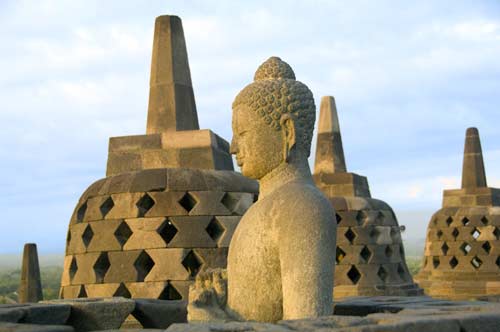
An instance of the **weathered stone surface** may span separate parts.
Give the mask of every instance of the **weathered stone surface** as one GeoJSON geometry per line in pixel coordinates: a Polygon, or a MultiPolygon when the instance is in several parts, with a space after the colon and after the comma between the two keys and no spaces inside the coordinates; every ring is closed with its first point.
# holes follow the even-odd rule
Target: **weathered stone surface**
{"type": "Polygon", "coordinates": [[[0,305],[0,321],[21,322],[23,323],[48,325],[64,325],[66,322],[70,314],[71,306],[63,304],[58,305],[36,304],[31,304],[27,305],[13,305],[7,308],[3,305],[0,305]],[[9,318],[9,311],[14,316],[22,315],[17,320],[5,319],[3,318],[9,318]]]}
{"type": "Polygon", "coordinates": [[[43,299],[38,258],[36,243],[27,243],[24,247],[21,274],[21,278],[18,290],[18,299],[20,303],[28,303],[37,302],[43,299]]]}
{"type": "MultiPolygon", "coordinates": [[[[305,85],[295,80],[295,75],[289,65],[276,57],[271,57],[258,68],[254,82],[243,89],[233,102],[233,137],[230,150],[235,155],[243,175],[260,181],[259,199],[243,216],[233,235],[228,256],[227,280],[223,271],[207,271],[205,276],[200,275],[190,290],[188,312],[188,321],[204,321],[223,320],[236,317],[241,320],[272,322],[285,318],[315,317],[331,313],[333,284],[335,237],[334,210],[326,198],[314,185],[307,160],[309,155],[315,116],[314,100],[310,91],[305,85]]],[[[207,254],[210,249],[196,249],[200,256],[207,254]]]]}
{"type": "Polygon", "coordinates": [[[72,326],[57,325],[48,325],[26,324],[20,324],[4,322],[0,322],[0,332],[74,332],[75,330],[72,326]]]}
{"type": "Polygon", "coordinates": [[[71,314],[68,320],[67,324],[73,326],[76,331],[90,331],[112,329],[118,329],[126,318],[135,308],[135,301],[116,297],[114,298],[92,298],[84,299],[62,300],[57,300],[45,301],[45,303],[66,304],[71,305],[71,314]]]}
{"type": "Polygon", "coordinates": [[[136,306],[132,314],[145,328],[162,328],[164,329],[175,323],[182,323],[187,322],[187,301],[169,301],[146,299],[135,299],[136,306]]]}

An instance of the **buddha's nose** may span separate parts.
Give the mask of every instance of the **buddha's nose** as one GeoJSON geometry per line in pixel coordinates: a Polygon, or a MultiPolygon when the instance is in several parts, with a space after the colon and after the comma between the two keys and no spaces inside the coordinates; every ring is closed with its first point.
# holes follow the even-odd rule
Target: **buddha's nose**
{"type": "Polygon", "coordinates": [[[231,141],[230,148],[230,154],[236,154],[238,149],[236,139],[233,137],[231,141]]]}

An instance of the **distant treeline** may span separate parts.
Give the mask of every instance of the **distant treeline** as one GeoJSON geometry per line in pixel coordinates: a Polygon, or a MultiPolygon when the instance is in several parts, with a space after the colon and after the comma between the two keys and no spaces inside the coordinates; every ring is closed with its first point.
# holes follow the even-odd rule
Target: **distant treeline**
{"type": "MultiPolygon", "coordinates": [[[[17,290],[19,286],[21,270],[19,269],[2,269],[0,272],[0,303],[10,303],[17,302],[17,290]]],[[[43,293],[44,299],[48,300],[57,298],[59,290],[62,272],[62,267],[58,266],[41,267],[41,273],[43,293]]]]}

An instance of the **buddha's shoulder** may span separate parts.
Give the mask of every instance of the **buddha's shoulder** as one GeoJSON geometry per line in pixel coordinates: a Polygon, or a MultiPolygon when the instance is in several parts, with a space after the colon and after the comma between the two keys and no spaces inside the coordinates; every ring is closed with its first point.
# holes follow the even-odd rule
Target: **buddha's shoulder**
{"type": "Polygon", "coordinates": [[[333,209],[331,204],[324,194],[313,184],[296,181],[293,181],[282,186],[274,193],[275,203],[286,205],[289,209],[302,209],[306,208],[321,209],[321,210],[325,209],[329,211],[333,209]]]}

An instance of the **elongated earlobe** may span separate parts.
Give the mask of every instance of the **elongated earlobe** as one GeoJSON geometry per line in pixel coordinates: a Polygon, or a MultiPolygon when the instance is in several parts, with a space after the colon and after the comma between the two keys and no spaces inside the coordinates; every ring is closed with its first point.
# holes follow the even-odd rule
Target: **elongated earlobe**
{"type": "Polygon", "coordinates": [[[292,149],[295,145],[296,141],[296,137],[294,121],[294,117],[289,114],[284,114],[280,120],[280,124],[282,129],[283,139],[283,160],[288,163],[290,159],[290,154],[292,149]]]}

